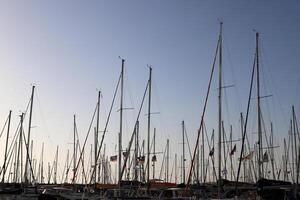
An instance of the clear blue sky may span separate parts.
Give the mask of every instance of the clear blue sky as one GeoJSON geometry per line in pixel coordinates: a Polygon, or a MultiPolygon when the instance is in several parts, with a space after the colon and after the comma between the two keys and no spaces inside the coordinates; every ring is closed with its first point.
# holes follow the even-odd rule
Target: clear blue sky
{"type": "MultiPolygon", "coordinates": [[[[163,150],[166,138],[170,137],[174,152],[179,143],[181,120],[185,120],[191,140],[195,138],[203,105],[211,65],[216,45],[219,28],[218,19],[224,21],[224,85],[235,84],[234,88],[227,90],[224,100],[224,119],[227,129],[231,122],[236,129],[235,136],[239,137],[239,112],[245,112],[255,45],[254,29],[261,33],[262,78],[262,95],[273,94],[273,97],[263,101],[266,125],[271,121],[275,122],[277,140],[287,133],[291,107],[293,103],[299,116],[300,69],[299,62],[300,42],[299,38],[300,32],[300,4],[297,0],[281,1],[277,0],[269,1],[248,0],[242,1],[157,0],[149,1],[128,0],[86,1],[71,0],[59,1],[9,1],[0,2],[0,88],[1,92],[0,109],[0,124],[3,125],[10,108],[13,110],[13,126],[18,122],[18,116],[24,109],[29,99],[32,82],[37,86],[37,97],[35,101],[33,122],[34,126],[33,137],[37,143],[35,156],[39,159],[40,143],[44,140],[49,149],[48,158],[52,161],[54,145],[60,145],[63,155],[70,146],[72,131],[72,114],[77,113],[81,137],[84,138],[96,101],[98,87],[103,93],[101,118],[101,127],[103,127],[120,70],[120,56],[126,60],[125,73],[125,103],[127,107],[134,107],[135,111],[125,111],[126,122],[124,128],[124,146],[128,139],[148,76],[147,64],[153,65],[153,111],[161,113],[153,117],[153,127],[157,127],[159,136],[159,150],[163,150]]],[[[213,85],[208,111],[207,122],[209,130],[217,126],[216,110],[217,104],[216,92],[217,86],[213,85]]],[[[115,107],[107,139],[108,151],[112,154],[116,140],[118,124],[118,114],[115,107]]],[[[250,129],[255,131],[255,108],[253,114],[250,129]]],[[[146,124],[142,124],[144,135],[146,124]]],[[[3,145],[4,136],[0,140],[3,145]]]]}

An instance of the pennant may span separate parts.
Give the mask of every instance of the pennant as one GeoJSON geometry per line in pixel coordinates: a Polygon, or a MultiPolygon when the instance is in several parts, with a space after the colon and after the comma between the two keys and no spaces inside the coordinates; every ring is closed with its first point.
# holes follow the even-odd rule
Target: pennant
{"type": "Polygon", "coordinates": [[[117,155],[113,156],[111,156],[110,159],[111,162],[116,162],[117,160],[117,155]]]}
{"type": "Polygon", "coordinates": [[[262,162],[269,162],[269,158],[266,150],[265,153],[264,153],[262,162]]]}
{"type": "Polygon", "coordinates": [[[233,156],[236,151],[236,143],[230,153],[230,156],[233,156]]]}
{"type": "Polygon", "coordinates": [[[250,153],[242,158],[240,159],[243,160],[249,160],[253,158],[253,155],[254,151],[251,151],[250,153]]]}
{"type": "Polygon", "coordinates": [[[152,162],[156,162],[157,160],[157,159],[156,155],[153,155],[152,158],[152,162]]]}
{"type": "Polygon", "coordinates": [[[137,158],[138,162],[140,165],[144,164],[145,160],[145,156],[141,156],[137,158]]]}
{"type": "Polygon", "coordinates": [[[212,148],[209,153],[209,156],[213,156],[214,154],[214,148],[212,148]]]}
{"type": "Polygon", "coordinates": [[[124,152],[123,153],[123,157],[127,157],[129,154],[130,153],[126,151],[124,152]]]}
{"type": "Polygon", "coordinates": [[[222,172],[222,173],[224,176],[227,175],[227,169],[223,169],[222,172]]]}

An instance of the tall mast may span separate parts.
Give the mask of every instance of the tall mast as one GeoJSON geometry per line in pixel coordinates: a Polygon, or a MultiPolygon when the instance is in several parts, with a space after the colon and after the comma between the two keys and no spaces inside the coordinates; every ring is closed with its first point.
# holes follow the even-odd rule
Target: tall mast
{"type": "Polygon", "coordinates": [[[292,120],[291,118],[290,123],[289,137],[289,141],[288,142],[290,147],[291,145],[291,160],[292,158],[291,167],[292,165],[291,170],[291,176],[293,183],[294,181],[295,173],[294,169],[295,171],[294,162],[294,148],[293,135],[292,120]]]}
{"type": "Polygon", "coordinates": [[[220,199],[221,193],[221,178],[222,180],[221,171],[221,149],[222,131],[222,124],[221,126],[222,120],[222,27],[223,23],[221,21],[220,26],[219,45],[219,81],[218,100],[219,107],[218,120],[218,196],[220,199]]]}
{"type": "Polygon", "coordinates": [[[151,85],[152,79],[151,81],[152,77],[152,69],[153,68],[149,67],[149,85],[148,96],[149,94],[148,101],[148,122],[147,139],[147,164],[148,162],[147,169],[147,182],[149,187],[150,175],[150,130],[151,122],[150,124],[151,116],[150,118],[151,110],[151,85]]]}
{"type": "Polygon", "coordinates": [[[223,160],[224,164],[223,162],[224,166],[224,176],[226,180],[227,178],[227,169],[226,154],[226,141],[227,143],[226,139],[224,127],[224,121],[222,121],[222,128],[223,144],[223,152],[224,150],[223,154],[224,162],[223,160]]]}
{"type": "Polygon", "coordinates": [[[176,185],[177,183],[177,154],[175,154],[175,181],[174,179],[176,185]]]}
{"type": "Polygon", "coordinates": [[[23,136],[22,138],[23,132],[23,123],[24,113],[22,113],[21,116],[20,134],[19,142],[20,154],[19,153],[20,159],[20,183],[24,182],[23,181],[23,138],[22,140],[23,136]]]}
{"type": "MultiPolygon", "coordinates": [[[[144,161],[142,164],[142,171],[141,169],[142,174],[142,178],[141,178],[143,183],[144,181],[145,183],[145,174],[144,161]]],[[[145,157],[145,140],[143,140],[142,143],[142,155],[143,159],[145,159],[144,155],[145,157]]]]}
{"type": "MultiPolygon", "coordinates": [[[[232,182],[233,178],[233,167],[232,156],[234,155],[230,155],[230,166],[231,164],[230,168],[231,176],[230,174],[231,177],[230,178],[232,182]]],[[[234,150],[233,149],[232,144],[232,125],[230,125],[230,151],[234,150]]]]}
{"type": "Polygon", "coordinates": [[[73,134],[73,180],[74,181],[71,181],[75,183],[76,169],[76,116],[74,113],[73,120],[73,129],[74,127],[73,134]]]}
{"type": "Polygon", "coordinates": [[[205,178],[206,180],[205,175],[206,177],[205,173],[206,175],[205,170],[206,172],[205,162],[204,155],[205,157],[205,152],[204,148],[205,150],[204,145],[204,129],[202,129],[202,156],[201,154],[202,162],[202,182],[205,182],[205,178]]]}
{"type": "Polygon", "coordinates": [[[8,122],[7,134],[5,148],[5,153],[4,157],[5,156],[4,160],[3,169],[3,173],[2,182],[4,182],[6,170],[7,168],[6,169],[7,154],[8,143],[9,135],[10,128],[11,116],[12,111],[11,110],[9,111],[8,122]]]}
{"type": "Polygon", "coordinates": [[[294,166],[294,161],[295,163],[296,182],[298,185],[298,165],[297,163],[299,162],[297,152],[298,150],[297,145],[297,141],[296,134],[298,134],[296,130],[296,117],[295,113],[294,106],[292,106],[292,121],[293,121],[291,129],[292,129],[291,132],[294,138],[294,142],[295,154],[295,162],[294,160],[292,161],[293,165],[291,166],[294,166]]]}
{"type": "Polygon", "coordinates": [[[258,142],[259,146],[258,165],[258,173],[259,179],[263,178],[264,176],[263,171],[264,173],[263,167],[262,156],[263,158],[262,145],[262,132],[261,121],[261,117],[260,98],[260,87],[259,68],[259,34],[257,31],[256,36],[256,62],[257,80],[257,106],[258,124],[258,142]]]}
{"type": "Polygon", "coordinates": [[[106,144],[104,144],[103,153],[103,160],[102,175],[103,181],[101,182],[106,183],[107,182],[106,179],[107,174],[106,173],[106,167],[104,161],[105,163],[105,158],[106,152],[105,154],[106,150],[106,144]]]}
{"type": "Polygon", "coordinates": [[[121,175],[122,161],[122,129],[123,111],[123,98],[124,76],[124,65],[125,61],[126,60],[122,59],[121,74],[121,83],[120,88],[121,86],[120,97],[120,122],[119,139],[119,143],[118,148],[119,146],[118,157],[118,163],[119,181],[119,186],[122,179],[121,175]]]}
{"type": "MultiPolygon", "coordinates": [[[[29,176],[29,182],[33,181],[32,180],[31,177],[35,175],[34,174],[32,170],[33,170],[32,167],[33,161],[35,161],[31,158],[33,158],[32,153],[33,155],[33,140],[31,140],[31,145],[30,154],[30,158],[29,163],[30,161],[29,165],[30,164],[29,168],[30,167],[29,171],[30,169],[30,174],[32,172],[33,173],[32,176],[29,176]]],[[[29,149],[26,150],[29,151],[29,149]]],[[[28,153],[29,155],[29,152],[28,153]]]]}
{"type": "MultiPolygon", "coordinates": [[[[30,112],[29,119],[28,132],[27,145],[25,141],[25,143],[27,147],[26,149],[29,150],[30,137],[31,129],[32,113],[33,108],[33,104],[34,94],[35,87],[33,84],[32,89],[32,91],[30,103],[30,112]]],[[[32,171],[28,169],[28,163],[31,158],[29,158],[29,153],[26,154],[25,172],[25,182],[28,183],[28,171],[30,171],[30,172],[32,171]]]]}
{"type": "Polygon", "coordinates": [[[275,173],[274,158],[274,151],[273,140],[274,142],[273,135],[273,124],[271,121],[271,133],[270,140],[271,154],[270,159],[271,161],[272,171],[273,178],[275,181],[276,177],[275,173]]]}
{"type": "Polygon", "coordinates": [[[284,137],[284,161],[283,159],[284,163],[284,174],[283,172],[284,176],[284,181],[286,181],[288,177],[287,174],[288,176],[287,172],[288,166],[287,153],[287,149],[286,140],[284,137]]]}
{"type": "Polygon", "coordinates": [[[166,165],[166,182],[169,182],[169,156],[170,158],[169,151],[169,139],[167,139],[167,150],[166,165]]]}
{"type": "Polygon", "coordinates": [[[57,146],[55,158],[54,173],[54,184],[58,183],[57,182],[57,173],[58,159],[58,150],[59,146],[57,146]]]}
{"type": "Polygon", "coordinates": [[[17,140],[16,138],[15,144],[15,148],[14,163],[14,169],[13,180],[16,184],[17,180],[17,175],[18,171],[17,173],[18,167],[17,168],[18,160],[18,152],[17,154],[18,150],[17,140]]]}
{"type": "MultiPolygon", "coordinates": [[[[243,136],[243,134],[244,130],[243,132],[244,122],[243,113],[240,113],[241,132],[242,138],[243,136]]],[[[243,164],[243,168],[244,178],[244,182],[246,182],[246,163],[244,160],[243,164]]],[[[246,154],[244,150],[242,156],[243,157],[245,157],[246,154]]],[[[250,154],[250,151],[249,152],[250,154]]]]}
{"type": "Polygon", "coordinates": [[[48,162],[48,184],[50,184],[50,180],[51,176],[50,178],[51,175],[50,170],[51,170],[50,167],[51,169],[50,162],[48,162]]]}
{"type": "Polygon", "coordinates": [[[94,157],[95,155],[94,161],[95,159],[94,168],[95,168],[94,171],[94,181],[96,185],[97,179],[97,158],[98,146],[98,142],[99,126],[99,119],[100,107],[100,103],[101,91],[98,92],[97,110],[97,118],[95,136],[95,142],[94,146],[95,150],[95,154],[94,157]]]}
{"type": "MultiPolygon", "coordinates": [[[[198,144],[197,150],[196,163],[196,167],[195,165],[196,169],[196,175],[195,179],[196,177],[196,182],[199,182],[199,174],[200,162],[199,164],[200,156],[200,149],[202,145],[199,146],[198,144]]],[[[202,167],[201,170],[202,172],[202,167]]]]}
{"type": "Polygon", "coordinates": [[[155,179],[155,169],[156,155],[155,142],[156,142],[155,138],[156,140],[156,128],[154,128],[153,143],[154,147],[153,145],[154,149],[153,147],[153,160],[152,158],[153,165],[152,163],[153,169],[153,177],[151,178],[155,179]]]}
{"type": "Polygon", "coordinates": [[[41,163],[41,183],[43,183],[44,177],[43,173],[43,169],[44,165],[43,167],[44,163],[43,159],[44,155],[43,156],[44,152],[44,141],[42,144],[42,148],[41,163]]]}
{"type": "Polygon", "coordinates": [[[66,167],[66,171],[64,183],[67,183],[68,179],[69,167],[69,148],[67,151],[66,167]]]}
{"type": "Polygon", "coordinates": [[[182,122],[182,143],[183,141],[182,145],[183,143],[182,150],[182,160],[183,158],[182,162],[182,166],[183,164],[182,169],[183,184],[185,184],[185,136],[184,138],[185,134],[185,124],[183,120],[182,122]]]}
{"type": "Polygon", "coordinates": [[[139,142],[138,144],[139,140],[139,121],[137,121],[135,129],[135,162],[134,177],[135,177],[134,180],[137,181],[138,179],[138,168],[137,170],[138,165],[139,149],[139,142]]]}

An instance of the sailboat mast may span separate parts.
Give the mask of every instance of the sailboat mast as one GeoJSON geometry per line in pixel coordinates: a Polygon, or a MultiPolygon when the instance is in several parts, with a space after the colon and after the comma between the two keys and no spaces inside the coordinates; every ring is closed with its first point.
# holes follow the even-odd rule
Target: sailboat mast
{"type": "Polygon", "coordinates": [[[219,45],[219,82],[218,101],[219,106],[218,117],[218,196],[220,199],[221,193],[221,178],[222,180],[221,171],[221,149],[222,131],[222,124],[221,126],[222,120],[222,79],[222,27],[223,23],[221,21],[220,26],[219,45]]]}
{"type": "Polygon", "coordinates": [[[43,173],[45,172],[43,170],[44,166],[43,167],[44,163],[43,158],[44,160],[43,156],[44,158],[44,141],[42,144],[42,148],[41,163],[41,183],[43,183],[44,177],[43,173]]]}
{"type": "Polygon", "coordinates": [[[167,139],[167,149],[166,164],[166,182],[169,182],[169,156],[170,158],[169,151],[169,139],[167,139]]]}
{"type": "Polygon", "coordinates": [[[183,120],[182,123],[182,160],[183,158],[182,163],[182,176],[183,184],[185,184],[185,124],[183,120]]]}
{"type": "Polygon", "coordinates": [[[147,138],[147,164],[148,162],[147,169],[147,179],[148,187],[149,189],[150,175],[150,134],[151,122],[150,124],[151,116],[150,118],[151,110],[151,91],[152,73],[152,69],[153,68],[149,67],[149,80],[148,101],[148,121],[147,138]]]}
{"type": "Polygon", "coordinates": [[[274,151],[273,140],[274,142],[273,135],[273,124],[271,121],[271,132],[270,141],[271,153],[271,157],[270,155],[271,159],[272,173],[274,181],[276,178],[275,172],[274,157],[274,151]]]}
{"type": "Polygon", "coordinates": [[[262,149],[262,136],[261,117],[260,98],[260,87],[259,68],[259,34],[257,31],[256,36],[256,62],[257,80],[257,106],[258,124],[258,143],[259,147],[258,164],[258,173],[259,179],[263,178],[264,176],[263,171],[264,173],[262,158],[263,157],[262,154],[263,154],[262,149]]]}
{"type": "Polygon", "coordinates": [[[7,169],[6,165],[7,157],[7,151],[8,145],[9,133],[10,129],[11,115],[12,111],[11,110],[9,111],[8,122],[7,134],[5,148],[5,153],[4,157],[5,156],[4,160],[3,169],[3,173],[2,182],[4,182],[6,170],[7,169]]]}
{"type": "MultiPolygon", "coordinates": [[[[33,107],[33,103],[35,87],[33,84],[32,89],[32,91],[30,103],[30,108],[29,121],[28,130],[27,143],[27,145],[25,141],[25,143],[27,147],[26,149],[28,150],[29,148],[30,138],[31,130],[32,114],[33,107]]],[[[29,157],[29,153],[26,154],[25,172],[25,182],[28,183],[28,171],[31,171],[28,168],[28,163],[31,158],[29,157]]]]}
{"type": "Polygon", "coordinates": [[[95,150],[94,161],[95,161],[94,166],[94,181],[96,185],[97,179],[97,158],[98,146],[98,142],[99,126],[99,119],[100,107],[100,103],[101,91],[98,92],[97,110],[97,120],[96,125],[95,138],[95,142],[94,146],[95,150]]]}
{"type": "Polygon", "coordinates": [[[74,128],[73,132],[74,130],[73,135],[73,178],[72,180],[74,181],[71,181],[75,183],[76,169],[76,116],[74,113],[73,120],[73,128],[74,128]]]}
{"type": "Polygon", "coordinates": [[[122,129],[123,111],[123,96],[124,78],[124,65],[125,61],[126,60],[122,59],[121,76],[121,83],[120,88],[121,86],[120,97],[120,122],[119,139],[119,143],[118,148],[119,146],[118,157],[118,163],[119,181],[119,186],[122,179],[121,175],[122,161],[122,129]]]}
{"type": "MultiPolygon", "coordinates": [[[[233,167],[232,156],[234,155],[230,155],[230,175],[231,173],[230,178],[231,182],[233,179],[233,167]]],[[[230,125],[230,151],[234,150],[233,149],[232,144],[232,125],[230,125]]]]}
{"type": "Polygon", "coordinates": [[[54,172],[54,184],[57,184],[57,173],[58,159],[58,152],[59,146],[57,146],[56,151],[55,159],[54,172]]]}
{"type": "Polygon", "coordinates": [[[20,155],[20,183],[24,182],[23,181],[23,142],[22,138],[23,132],[23,125],[24,113],[22,113],[21,116],[20,132],[19,144],[20,152],[19,157],[20,155]]]}
{"type": "Polygon", "coordinates": [[[139,121],[136,122],[135,133],[135,169],[134,167],[135,178],[134,178],[136,182],[138,179],[138,166],[140,170],[140,166],[138,162],[138,156],[140,160],[139,153],[139,121]]]}
{"type": "Polygon", "coordinates": [[[202,161],[202,181],[204,184],[206,177],[205,179],[206,175],[206,171],[205,160],[204,156],[205,157],[204,138],[204,129],[202,129],[202,153],[201,157],[202,161]]]}
{"type": "Polygon", "coordinates": [[[153,165],[152,163],[153,169],[153,177],[151,178],[155,179],[155,165],[156,159],[155,161],[156,157],[156,151],[155,147],[156,137],[156,128],[154,128],[153,143],[154,147],[153,145],[154,149],[153,147],[153,161],[152,159],[153,165]]]}
{"type": "Polygon", "coordinates": [[[177,183],[177,154],[175,154],[175,179],[174,180],[176,185],[177,183]]]}
{"type": "MultiPolygon", "coordinates": [[[[297,140],[296,136],[297,132],[296,134],[295,121],[295,115],[294,106],[292,106],[292,120],[291,131],[294,142],[294,147],[295,151],[294,156],[295,154],[295,160],[292,161],[292,166],[294,167],[295,165],[295,169],[297,168],[297,158],[298,160],[297,151],[297,140]]],[[[297,170],[295,170],[295,173],[294,176],[297,176],[297,172],[298,174],[297,170]]]]}

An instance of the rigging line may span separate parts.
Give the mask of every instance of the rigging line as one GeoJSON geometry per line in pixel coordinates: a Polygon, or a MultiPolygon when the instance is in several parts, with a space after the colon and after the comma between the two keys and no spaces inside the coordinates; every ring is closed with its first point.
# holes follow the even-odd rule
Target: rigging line
{"type": "MultiPolygon", "coordinates": [[[[76,175],[77,173],[77,169],[79,165],[80,161],[82,158],[85,148],[85,147],[88,137],[89,136],[92,125],[97,111],[98,103],[97,103],[93,114],[92,119],[90,123],[86,137],[84,141],[83,148],[82,146],[82,151],[80,151],[80,154],[78,162],[76,165],[74,176],[75,176],[73,179],[75,179],[76,175]]],[[[76,130],[77,130],[77,126],[75,125],[76,126],[76,130]]],[[[74,183],[74,180],[71,182],[74,183]]],[[[78,135],[77,131],[76,132],[78,135]]]]}
{"type": "MultiPolygon", "coordinates": [[[[274,79],[272,75],[272,71],[267,68],[266,67],[262,67],[262,69],[266,68],[268,71],[265,74],[270,76],[270,84],[268,85],[273,86],[272,91],[274,94],[274,96],[279,97],[279,96],[276,89],[274,88],[279,88],[276,81],[274,81],[274,79]]],[[[283,117],[282,119],[286,126],[289,126],[288,118],[286,116],[286,112],[282,112],[284,111],[281,101],[280,102],[279,98],[276,98],[277,101],[279,105],[280,113],[283,117]]],[[[260,51],[262,55],[261,58],[263,58],[262,61],[263,66],[264,66],[264,61],[267,61],[267,66],[269,66],[266,54],[264,52],[264,46],[262,42],[260,46],[261,51],[260,51]]],[[[276,125],[278,123],[275,123],[275,127],[276,125]]],[[[274,108],[277,108],[275,105],[274,108]]],[[[300,82],[300,79],[299,80],[300,82]]]]}
{"type": "MultiPolygon", "coordinates": [[[[186,138],[186,140],[188,147],[190,158],[192,161],[192,155],[189,141],[186,128],[186,124],[184,127],[184,131],[186,138]]],[[[196,173],[194,169],[193,172],[194,178],[196,178],[196,173]]],[[[193,168],[196,168],[194,165],[193,168]]]]}
{"type": "Polygon", "coordinates": [[[9,115],[6,120],[4,125],[0,134],[0,139],[3,133],[7,123],[8,123],[9,115]]]}
{"type": "Polygon", "coordinates": [[[38,108],[37,110],[38,110],[41,118],[41,122],[44,124],[44,129],[43,133],[45,131],[47,135],[46,134],[47,140],[48,145],[50,142],[51,148],[56,148],[51,137],[50,136],[52,135],[49,131],[48,125],[45,119],[45,116],[43,111],[41,102],[39,98],[39,94],[37,89],[35,92],[35,97],[38,108]]]}
{"type": "Polygon", "coordinates": [[[63,171],[61,177],[58,179],[62,180],[59,182],[63,183],[65,179],[65,174],[69,173],[68,172],[68,161],[66,158],[66,161],[64,165],[63,171]]]}
{"type": "Polygon", "coordinates": [[[164,151],[163,158],[160,171],[159,178],[160,180],[162,176],[162,172],[165,164],[165,155],[166,157],[165,153],[166,155],[167,146],[166,146],[164,151]]]}
{"type": "MultiPolygon", "coordinates": [[[[231,67],[229,67],[232,77],[233,83],[235,86],[237,82],[236,77],[235,70],[233,69],[239,69],[237,68],[233,65],[232,58],[227,41],[226,33],[223,33],[223,42],[225,43],[223,43],[226,49],[225,50],[226,54],[227,53],[229,65],[231,67]]],[[[237,87],[233,87],[235,88],[236,96],[238,101],[237,101],[239,106],[239,110],[242,110],[241,100],[240,96],[241,97],[240,93],[237,87]]]]}
{"type": "MultiPolygon", "coordinates": [[[[132,136],[131,134],[131,139],[128,146],[127,151],[130,151],[134,137],[135,133],[136,126],[139,120],[140,115],[142,110],[145,98],[148,90],[150,86],[150,78],[147,82],[145,91],[144,92],[144,93],[141,104],[139,110],[134,126],[132,136]]],[[[122,177],[126,166],[126,162],[127,162],[128,157],[129,156],[125,157],[124,163],[121,171],[121,177],[122,177]]],[[[127,153],[128,155],[128,152],[127,153]]],[[[148,175],[149,177],[149,174],[148,175]]]]}
{"type": "MultiPolygon", "coordinates": [[[[78,132],[77,123],[75,123],[76,137],[77,135],[78,141],[79,152],[83,152],[83,154],[85,153],[84,150],[85,150],[85,146],[83,146],[83,149],[81,149],[79,137],[78,132]]],[[[85,180],[86,184],[87,182],[86,175],[84,166],[84,162],[83,158],[84,154],[82,157],[80,157],[78,162],[80,162],[81,160],[83,173],[85,180]]],[[[98,106],[98,102],[96,108],[97,111],[98,106]]],[[[91,124],[93,123],[93,119],[94,119],[93,117],[91,124]]],[[[94,115],[95,117],[95,114],[94,115]]]]}
{"type": "MultiPolygon", "coordinates": [[[[150,152],[152,151],[152,149],[154,142],[154,136],[153,134],[150,146],[150,152]]],[[[147,161],[145,167],[147,170],[148,163],[147,161]]],[[[127,151],[130,152],[130,150],[127,151]]],[[[151,154],[153,153],[151,153],[149,153],[151,154]]],[[[152,162],[151,160],[150,162],[152,162]]],[[[156,153],[157,153],[157,152],[156,151],[156,153]]]]}
{"type": "MultiPolygon", "coordinates": [[[[16,128],[14,135],[13,140],[8,150],[8,154],[12,155],[13,148],[15,140],[17,139],[17,135],[19,134],[18,132],[21,122],[19,122],[16,128]]],[[[31,100],[31,96],[30,99],[27,104],[24,114],[24,120],[26,115],[26,114],[29,108],[29,107],[31,100]]],[[[11,157],[10,155],[10,158],[8,160],[7,165],[9,164],[11,157]]],[[[3,168],[1,168],[0,173],[1,174],[2,174],[3,168]]]]}
{"type": "MultiPolygon", "coordinates": [[[[30,142],[29,140],[27,144],[26,141],[26,139],[24,130],[23,128],[22,133],[24,140],[25,147],[26,149],[27,157],[30,158],[29,151],[29,147],[28,143],[30,143],[30,142]]],[[[32,162],[29,158],[29,163],[30,171],[32,175],[33,180],[35,181],[34,173],[33,172],[32,162]]],[[[26,174],[27,175],[26,173],[28,172],[23,172],[25,173],[24,175],[26,174]]]]}
{"type": "Polygon", "coordinates": [[[165,126],[164,111],[160,104],[161,100],[159,92],[159,88],[158,88],[154,77],[154,80],[152,77],[152,85],[153,89],[152,93],[152,97],[154,105],[156,105],[158,110],[159,110],[160,113],[159,118],[159,124],[160,128],[162,131],[162,133],[166,133],[169,131],[167,131],[165,126]]]}
{"type": "MultiPolygon", "coordinates": [[[[124,76],[124,82],[128,83],[125,85],[125,89],[127,90],[127,94],[128,94],[131,106],[131,108],[135,108],[135,104],[132,93],[131,89],[130,80],[128,76],[128,73],[125,73],[124,76]]],[[[126,106],[126,92],[124,94],[124,100],[126,106]]],[[[133,112],[131,118],[134,119],[134,115],[135,116],[133,112]]]]}
{"type": "MultiPolygon", "coordinates": [[[[257,180],[257,176],[254,164],[252,160],[250,160],[251,165],[250,166],[250,171],[252,166],[253,170],[254,175],[256,181],[257,180]]],[[[251,148],[247,132],[246,131],[246,136],[245,134],[247,144],[245,145],[248,145],[248,153],[252,152],[251,151],[251,149],[249,148],[251,148]]],[[[242,129],[242,135],[243,133],[244,124],[243,122],[242,129]]]]}
{"type": "MultiPolygon", "coordinates": [[[[53,169],[54,171],[56,157],[57,152],[55,152],[53,161],[50,172],[50,177],[48,177],[48,183],[50,179],[51,182],[52,175],[53,169]]],[[[54,178],[54,177],[53,176],[53,178],[54,178]]]]}
{"type": "Polygon", "coordinates": [[[186,186],[186,190],[189,186],[193,167],[194,161],[196,154],[197,147],[199,143],[199,140],[201,131],[203,124],[204,116],[206,109],[207,104],[210,91],[212,79],[213,78],[213,74],[215,66],[217,55],[219,49],[220,43],[220,37],[219,37],[215,54],[211,71],[209,82],[207,90],[206,98],[205,99],[205,103],[203,108],[202,115],[200,121],[200,125],[197,136],[196,144],[194,150],[192,161],[189,173],[188,180],[186,186]]]}
{"type": "MultiPolygon", "coordinates": [[[[204,130],[206,137],[207,142],[209,149],[209,153],[212,149],[211,146],[211,142],[210,144],[207,132],[207,129],[205,123],[204,124],[204,130]]],[[[217,175],[215,167],[214,158],[214,153],[212,156],[208,156],[212,159],[211,160],[213,167],[213,172],[216,178],[217,176],[217,175]]],[[[211,137],[211,141],[215,140],[214,139],[213,136],[214,138],[214,129],[211,137]]],[[[205,179],[206,181],[206,177],[205,175],[205,179]]],[[[214,144],[213,145],[214,147],[214,144]]]]}
{"type": "MultiPolygon", "coordinates": [[[[21,122],[19,122],[14,133],[13,141],[12,142],[9,148],[8,153],[8,154],[12,154],[14,143],[18,136],[19,132],[18,133],[20,126],[21,122]]],[[[29,106],[31,101],[31,97],[30,100],[29,100],[24,113],[24,118],[25,120],[25,116],[29,108],[29,106]]],[[[3,169],[1,169],[0,171],[0,175],[2,173],[3,169]]],[[[7,164],[9,164],[10,160],[9,158],[7,164]]],[[[11,156],[10,157],[11,159],[11,156]]]]}
{"type": "Polygon", "coordinates": [[[230,112],[228,100],[227,94],[226,90],[227,91],[226,89],[222,90],[224,91],[224,95],[225,107],[227,118],[229,124],[233,124],[231,122],[231,116],[229,110],[230,112]]]}
{"type": "MultiPolygon", "coordinates": [[[[268,138],[265,124],[264,120],[261,109],[260,111],[261,119],[262,121],[262,125],[264,132],[266,142],[267,146],[267,150],[268,154],[271,159],[274,159],[271,152],[272,151],[271,148],[274,148],[270,146],[268,138]]],[[[274,169],[273,167],[275,166],[271,166],[274,173],[274,169]]],[[[275,159],[274,162],[275,163],[276,163],[275,159]]],[[[276,179],[275,177],[272,178],[276,179]]]]}
{"type": "MultiPolygon", "coordinates": [[[[110,118],[113,107],[117,93],[119,85],[121,80],[122,74],[120,74],[117,85],[115,89],[113,98],[112,102],[108,115],[105,126],[102,136],[99,148],[98,147],[97,157],[96,155],[96,160],[98,160],[104,140],[105,135],[107,131],[107,128],[110,118]]],[[[92,178],[94,175],[95,171],[95,170],[94,168],[91,175],[92,178]]],[[[92,180],[91,178],[90,182],[91,184],[92,180]]]]}
{"type": "MultiPolygon", "coordinates": [[[[172,181],[173,175],[173,171],[175,167],[175,158],[172,163],[171,173],[170,178],[170,183],[172,181]]],[[[176,178],[175,176],[174,179],[176,178]]],[[[175,182],[175,181],[174,180],[174,182],[175,182]]]]}
{"type": "MultiPolygon", "coordinates": [[[[268,73],[265,73],[265,68],[267,67],[264,67],[263,56],[260,55],[261,67],[260,66],[261,72],[261,74],[264,76],[264,74],[268,74],[270,73],[268,70],[268,73]]],[[[261,79],[263,80],[263,86],[265,87],[263,87],[265,94],[270,94],[270,92],[268,92],[266,86],[267,88],[267,79],[268,81],[267,77],[265,76],[266,78],[261,79]]],[[[266,104],[266,108],[269,120],[271,120],[272,119],[271,116],[273,116],[275,116],[273,115],[275,114],[271,115],[270,107],[269,104],[266,104]]],[[[260,114],[262,117],[262,107],[260,107],[260,114]]],[[[273,118],[273,122],[274,120],[275,122],[277,121],[276,118],[273,118]]],[[[263,98],[262,96],[259,98],[263,98]]]]}
{"type": "MultiPolygon", "coordinates": [[[[7,161],[7,166],[10,162],[11,158],[13,154],[14,146],[14,144],[18,137],[19,133],[18,134],[20,127],[20,121],[19,123],[16,130],[14,135],[13,138],[13,139],[9,148],[8,153],[9,157],[7,161]]],[[[4,168],[1,168],[0,172],[0,176],[2,173],[4,168]]]]}
{"type": "MultiPolygon", "coordinates": [[[[294,181],[293,166],[291,164],[290,160],[289,162],[290,157],[288,156],[291,154],[287,153],[287,158],[290,170],[291,174],[290,172],[291,176],[291,178],[294,183],[296,181],[294,181]]],[[[289,133],[288,148],[287,152],[291,151],[290,150],[290,148],[293,148],[291,146],[292,141],[291,138],[292,137],[291,133],[289,133]]],[[[292,149],[292,153],[293,153],[293,149],[292,149]]]]}
{"type": "Polygon", "coordinates": [[[235,195],[237,195],[237,190],[239,177],[241,168],[241,164],[244,148],[245,138],[247,127],[249,113],[251,98],[252,94],[252,90],[254,79],[254,75],[256,63],[256,52],[254,58],[252,73],[251,78],[250,88],[247,106],[246,117],[244,125],[242,141],[242,145],[239,159],[238,172],[237,172],[235,188],[235,195]]]}

